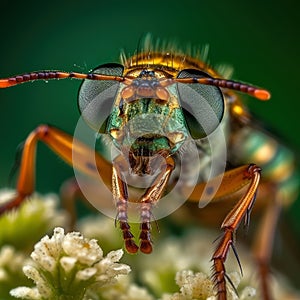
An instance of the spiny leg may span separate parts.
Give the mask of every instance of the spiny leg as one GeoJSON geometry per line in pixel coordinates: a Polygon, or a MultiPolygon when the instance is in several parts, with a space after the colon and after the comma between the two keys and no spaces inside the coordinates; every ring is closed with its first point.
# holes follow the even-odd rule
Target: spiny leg
{"type": "MultiPolygon", "coordinates": [[[[247,191],[226,216],[221,226],[224,232],[220,239],[219,243],[212,257],[213,263],[213,278],[216,287],[218,300],[227,300],[226,289],[226,279],[228,279],[224,265],[230,246],[233,250],[239,262],[239,260],[234,245],[235,232],[243,218],[245,218],[245,222],[248,222],[250,213],[254,202],[260,178],[260,169],[257,165],[251,164],[250,165],[246,165],[227,171],[208,182],[200,183],[197,185],[189,196],[189,201],[198,202],[200,198],[205,202],[209,200],[212,202],[219,201],[242,189],[244,186],[248,185],[247,191]],[[217,190],[213,190],[216,188],[216,183],[220,183],[217,190]]],[[[185,192],[184,188],[182,191],[185,192]]]]}
{"type": "Polygon", "coordinates": [[[9,202],[0,206],[0,214],[17,207],[23,202],[25,198],[29,196],[34,192],[35,186],[35,166],[37,142],[42,141],[57,154],[69,164],[86,174],[92,177],[98,178],[100,174],[105,183],[109,186],[111,185],[111,164],[98,155],[95,151],[66,133],[52,126],[46,125],[40,125],[33,131],[28,136],[24,144],[20,166],[20,170],[16,188],[17,190],[17,195],[9,202]],[[73,156],[77,156],[73,162],[73,156]]]}
{"type": "Polygon", "coordinates": [[[214,270],[213,278],[217,289],[218,300],[226,300],[226,273],[224,264],[230,247],[230,245],[236,254],[234,246],[234,236],[237,229],[240,223],[244,217],[249,218],[249,212],[251,209],[255,200],[256,193],[258,186],[260,178],[260,168],[255,165],[249,165],[248,169],[244,173],[245,179],[250,179],[250,183],[248,189],[246,193],[237,203],[234,207],[229,213],[226,217],[221,226],[224,232],[224,233],[212,257],[214,270]]]}

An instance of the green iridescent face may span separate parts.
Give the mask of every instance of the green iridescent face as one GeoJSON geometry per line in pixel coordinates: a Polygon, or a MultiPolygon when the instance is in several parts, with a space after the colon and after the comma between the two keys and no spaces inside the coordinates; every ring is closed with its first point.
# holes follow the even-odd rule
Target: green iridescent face
{"type": "MultiPolygon", "coordinates": [[[[222,119],[224,111],[224,103],[223,96],[219,88],[196,83],[183,84],[175,82],[170,74],[161,70],[157,71],[143,68],[129,72],[124,78],[124,83],[112,80],[92,81],[84,80],[79,93],[79,107],[86,122],[98,132],[108,134],[118,149],[130,149],[138,156],[146,155],[150,156],[160,151],[166,151],[170,154],[175,153],[188,137],[199,139],[206,137],[218,127],[222,119]]],[[[105,64],[92,72],[106,75],[123,76],[124,66],[117,64],[105,64]]],[[[176,78],[201,78],[209,75],[198,70],[188,69],[179,72],[176,78]]]]}
{"type": "Polygon", "coordinates": [[[109,119],[107,126],[107,131],[112,137],[117,147],[129,147],[134,151],[139,151],[138,147],[146,148],[145,144],[147,140],[149,154],[158,152],[162,150],[167,150],[170,154],[176,152],[188,136],[188,131],[182,111],[179,107],[173,108],[167,103],[161,103],[155,99],[144,98],[131,102],[122,104],[122,111],[124,114],[120,113],[119,107],[114,107],[109,119]]]}

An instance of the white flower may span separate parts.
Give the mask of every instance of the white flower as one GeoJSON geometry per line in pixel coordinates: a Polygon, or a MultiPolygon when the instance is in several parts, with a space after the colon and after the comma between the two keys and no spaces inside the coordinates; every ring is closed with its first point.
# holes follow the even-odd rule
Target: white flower
{"type": "Polygon", "coordinates": [[[69,256],[76,258],[79,263],[90,266],[96,262],[103,258],[103,253],[102,249],[98,245],[96,239],[88,240],[83,238],[79,232],[74,232],[66,235],[63,240],[61,244],[64,252],[69,256]]]}
{"type": "Polygon", "coordinates": [[[11,296],[13,296],[17,298],[29,299],[34,300],[40,300],[41,298],[41,296],[37,288],[19,287],[14,289],[10,292],[11,296]]]}
{"type": "Polygon", "coordinates": [[[60,259],[60,264],[66,273],[68,273],[74,268],[77,261],[78,260],[74,257],[69,257],[65,256],[60,259]]]}
{"type": "Polygon", "coordinates": [[[129,266],[118,263],[123,254],[122,250],[113,251],[103,258],[103,252],[95,240],[91,240],[84,238],[79,232],[75,232],[64,234],[63,228],[55,228],[52,237],[46,236],[41,239],[35,246],[31,256],[33,261],[31,265],[24,266],[23,270],[24,274],[35,282],[36,287],[30,288],[20,287],[12,290],[10,294],[18,298],[33,299],[71,299],[83,299],[86,292],[92,285],[102,286],[115,283],[116,279],[119,275],[127,275],[130,271],[129,266]]]}
{"type": "MultiPolygon", "coordinates": [[[[172,295],[163,295],[162,300],[195,300],[193,299],[202,300],[216,300],[215,291],[213,288],[214,284],[209,276],[203,273],[199,272],[195,273],[190,270],[185,270],[177,272],[176,277],[176,282],[180,288],[180,292],[176,293],[172,295]]],[[[236,293],[232,287],[227,287],[227,300],[246,300],[255,299],[256,293],[254,288],[248,287],[244,288],[239,298],[236,293]]],[[[240,282],[239,276],[236,272],[228,275],[236,288],[240,282]]]]}

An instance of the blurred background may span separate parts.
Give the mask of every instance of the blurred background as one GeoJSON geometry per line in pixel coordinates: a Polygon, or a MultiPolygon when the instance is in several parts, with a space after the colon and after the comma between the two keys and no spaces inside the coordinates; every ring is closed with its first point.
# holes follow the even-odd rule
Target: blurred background
{"type": "MultiPolygon", "coordinates": [[[[267,88],[273,94],[270,102],[259,102],[252,98],[247,99],[250,107],[260,119],[281,136],[288,145],[298,153],[300,148],[299,119],[299,55],[300,51],[299,30],[299,3],[295,0],[287,0],[283,3],[278,1],[263,1],[255,0],[248,2],[235,0],[217,1],[186,0],[161,1],[157,0],[147,1],[101,1],[97,0],[79,1],[20,1],[19,3],[2,0],[0,13],[1,35],[0,60],[0,77],[38,70],[49,69],[82,72],[87,72],[100,64],[108,62],[118,62],[120,49],[125,49],[127,53],[134,53],[140,38],[148,32],[161,39],[176,38],[181,46],[190,43],[195,46],[210,45],[209,60],[213,64],[228,63],[234,67],[234,78],[267,88]]],[[[7,186],[8,175],[14,160],[17,145],[39,124],[45,123],[53,124],[72,134],[79,116],[77,105],[77,92],[81,81],[73,80],[35,82],[0,91],[0,187],[7,186]]],[[[73,170],[53,154],[43,144],[39,144],[37,156],[37,191],[42,192],[58,192],[62,182],[73,175],[73,170]]],[[[300,199],[288,210],[288,218],[300,237],[300,199]]]]}

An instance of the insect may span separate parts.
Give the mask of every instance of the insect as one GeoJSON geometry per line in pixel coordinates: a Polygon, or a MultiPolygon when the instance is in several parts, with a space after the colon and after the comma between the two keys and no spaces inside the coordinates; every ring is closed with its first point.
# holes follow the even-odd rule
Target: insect
{"type": "Polygon", "coordinates": [[[218,299],[226,299],[227,278],[225,267],[226,256],[231,247],[238,260],[233,238],[241,222],[248,225],[250,221],[250,214],[256,200],[258,209],[265,212],[263,224],[258,232],[255,251],[261,276],[264,299],[271,299],[271,294],[268,287],[268,266],[276,224],[280,208],[292,202],[296,197],[298,186],[294,174],[294,159],[291,152],[256,124],[240,97],[240,93],[248,94],[263,102],[271,97],[267,90],[243,83],[226,79],[220,73],[209,66],[201,56],[188,55],[174,46],[156,47],[146,38],[143,48],[131,57],[121,56],[121,64],[114,63],[104,64],[87,74],[71,72],[53,71],[32,72],[0,80],[0,88],[6,88],[29,81],[72,78],[83,80],[79,93],[78,104],[83,120],[98,133],[106,148],[116,150],[111,161],[78,139],[53,126],[41,125],[31,132],[24,143],[15,198],[0,207],[0,214],[19,206],[35,190],[35,150],[38,141],[42,141],[75,169],[93,178],[99,179],[99,175],[112,192],[116,213],[116,220],[122,232],[126,250],[130,253],[135,253],[139,250],[147,254],[152,252],[151,225],[153,210],[160,207],[166,194],[175,189],[180,198],[205,208],[216,207],[222,212],[227,209],[221,228],[223,233],[213,254],[213,278],[218,299]],[[128,213],[131,204],[138,208],[140,227],[139,244],[138,246],[130,229],[128,213]],[[145,181],[141,194],[131,196],[129,192],[130,186],[141,180],[145,181]],[[266,170],[261,177],[261,169],[266,170]]]}

